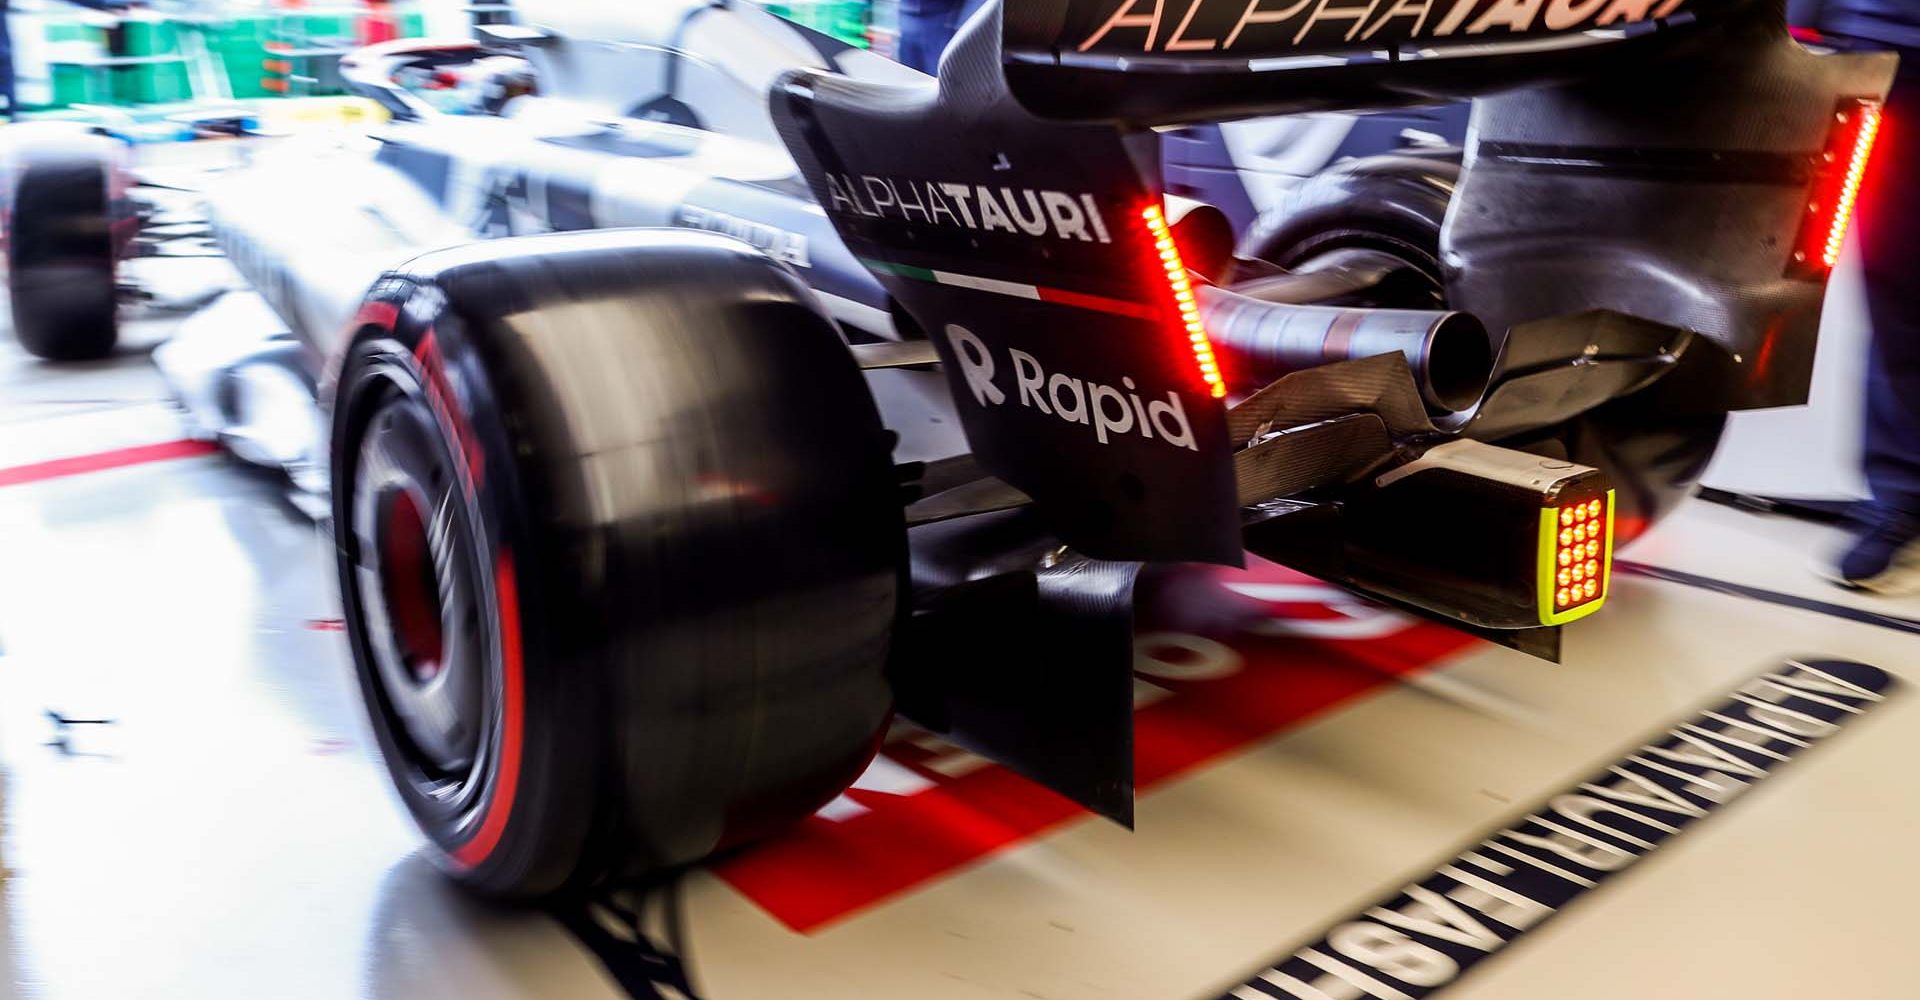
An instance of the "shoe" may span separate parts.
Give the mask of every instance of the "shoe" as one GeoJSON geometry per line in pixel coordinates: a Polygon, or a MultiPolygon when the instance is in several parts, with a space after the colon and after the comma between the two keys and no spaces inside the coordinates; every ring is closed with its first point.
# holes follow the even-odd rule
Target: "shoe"
{"type": "Polygon", "coordinates": [[[1853,541],[1827,569],[1827,575],[1841,586],[1883,594],[1895,594],[1920,591],[1920,516],[1877,504],[1863,504],[1856,516],[1859,523],[1853,541]]]}

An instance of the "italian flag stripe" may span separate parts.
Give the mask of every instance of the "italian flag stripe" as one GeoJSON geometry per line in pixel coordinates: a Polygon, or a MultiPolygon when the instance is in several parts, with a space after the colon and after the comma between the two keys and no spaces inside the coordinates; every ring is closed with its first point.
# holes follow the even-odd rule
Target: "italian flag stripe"
{"type": "Polygon", "coordinates": [[[872,270],[882,273],[908,278],[932,282],[936,281],[934,271],[874,259],[860,258],[862,264],[872,270]]]}
{"type": "Polygon", "coordinates": [[[1007,296],[1037,300],[1042,299],[1041,290],[1036,286],[941,271],[933,271],[933,279],[939,284],[991,292],[1007,296]]]}
{"type": "Polygon", "coordinates": [[[1146,304],[1059,289],[915,267],[862,257],[861,262],[876,272],[938,284],[989,292],[1006,296],[1041,301],[1142,319],[1153,319],[1159,315],[1155,307],[1146,304]]]}
{"type": "Polygon", "coordinates": [[[1074,292],[1061,289],[1039,288],[1039,298],[1044,301],[1107,312],[1142,319],[1154,319],[1157,314],[1154,307],[1144,304],[1074,292]]]}

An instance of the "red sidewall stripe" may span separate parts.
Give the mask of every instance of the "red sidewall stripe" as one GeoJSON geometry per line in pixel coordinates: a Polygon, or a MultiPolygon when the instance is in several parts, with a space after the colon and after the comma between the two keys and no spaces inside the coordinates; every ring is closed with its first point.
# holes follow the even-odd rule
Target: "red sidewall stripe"
{"type": "Polygon", "coordinates": [[[501,706],[502,720],[500,750],[496,765],[498,777],[478,828],[471,839],[449,853],[456,862],[469,868],[482,864],[493,852],[503,835],[516,797],[522,750],[523,704],[523,669],[521,628],[517,592],[511,555],[502,552],[495,565],[495,587],[499,619],[502,672],[501,706]]]}
{"type": "MultiPolygon", "coordinates": [[[[501,732],[498,758],[494,762],[496,777],[474,836],[447,854],[456,864],[473,869],[491,858],[503,837],[515,803],[521,767],[524,714],[522,634],[517,586],[511,552],[503,548],[495,559],[494,577],[501,657],[501,732]]],[[[483,453],[455,398],[444,371],[444,359],[433,328],[428,328],[412,351],[422,370],[424,390],[433,409],[453,438],[466,495],[473,498],[484,475],[483,453]]],[[[361,322],[392,324],[397,321],[397,311],[388,303],[370,303],[362,308],[361,322]]]]}
{"type": "Polygon", "coordinates": [[[396,328],[400,309],[392,303],[383,301],[368,301],[363,303],[353,322],[357,326],[372,326],[390,333],[396,328]]]}
{"type": "Polygon", "coordinates": [[[472,496],[485,477],[484,454],[461,410],[455,406],[456,398],[446,377],[443,360],[434,330],[428,329],[414,350],[415,357],[423,369],[425,389],[435,410],[447,422],[464,461],[463,478],[468,495],[472,496]]]}
{"type": "Polygon", "coordinates": [[[214,455],[220,452],[219,446],[211,442],[183,439],[62,458],[0,469],[0,487],[28,484],[161,461],[214,455]]]}

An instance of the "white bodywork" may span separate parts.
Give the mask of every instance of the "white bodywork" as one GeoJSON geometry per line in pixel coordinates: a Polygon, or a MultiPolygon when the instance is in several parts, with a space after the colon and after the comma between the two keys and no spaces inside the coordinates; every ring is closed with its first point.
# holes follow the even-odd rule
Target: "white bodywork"
{"type": "Polygon", "coordinates": [[[779,75],[794,68],[828,71],[864,79],[910,82],[926,78],[917,71],[856,48],[824,53],[799,28],[746,2],[717,7],[708,0],[645,0],[635,3],[606,3],[599,0],[534,0],[515,5],[518,21],[549,36],[541,43],[527,46],[524,53],[535,68],[543,95],[582,106],[603,118],[624,117],[658,96],[669,95],[693,107],[707,130],[780,146],[766,109],[768,91],[779,75]]]}

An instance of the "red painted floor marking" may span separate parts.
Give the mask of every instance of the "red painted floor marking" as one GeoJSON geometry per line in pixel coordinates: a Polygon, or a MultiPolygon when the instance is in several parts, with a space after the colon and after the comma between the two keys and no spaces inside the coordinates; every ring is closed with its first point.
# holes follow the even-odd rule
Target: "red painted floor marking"
{"type": "Polygon", "coordinates": [[[219,453],[219,445],[209,442],[183,439],[153,444],[129,447],[89,454],[55,459],[0,469],[0,487],[4,487],[39,482],[160,461],[207,456],[219,453]]]}
{"type": "Polygon", "coordinates": [[[338,737],[316,737],[310,741],[309,746],[310,752],[316,755],[330,756],[345,752],[353,748],[352,741],[338,737]]]}
{"type": "MultiPolygon", "coordinates": [[[[1196,671],[1209,677],[1192,681],[1136,675],[1169,693],[1136,711],[1136,787],[1141,794],[1219,758],[1419,673],[1476,643],[1458,632],[1364,604],[1310,578],[1269,563],[1244,572],[1185,567],[1139,609],[1137,632],[1197,636],[1202,646],[1227,653],[1227,668],[1196,671]],[[1264,588],[1260,598],[1229,590],[1229,586],[1264,588]]],[[[837,821],[816,814],[789,835],[716,863],[715,873],[787,926],[808,933],[1073,820],[1096,821],[1081,807],[999,766],[983,764],[970,770],[948,766],[959,758],[908,737],[890,741],[883,749],[884,763],[907,769],[918,789],[902,795],[853,789],[847,796],[855,808],[837,821]]]]}

